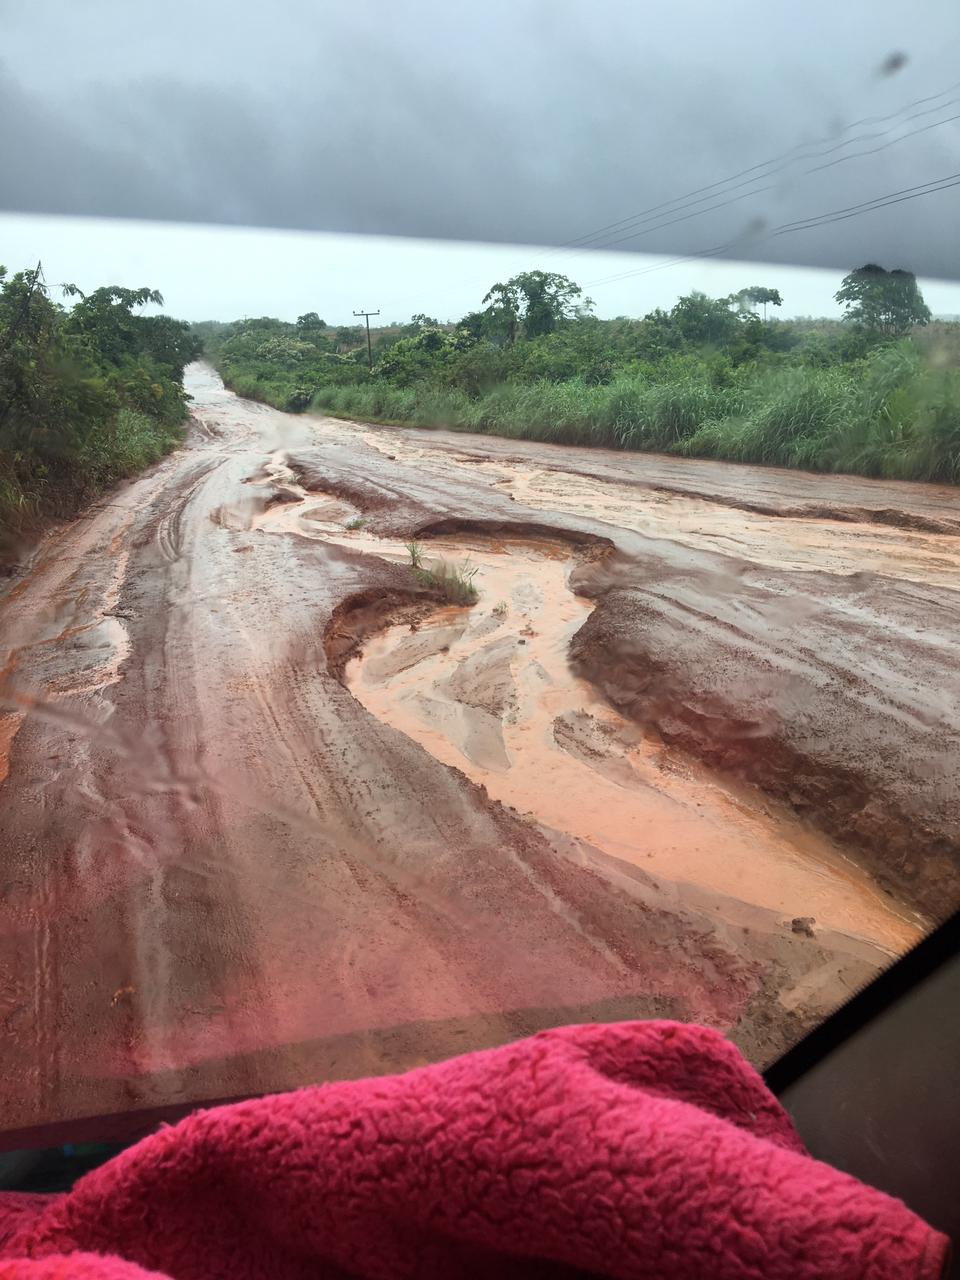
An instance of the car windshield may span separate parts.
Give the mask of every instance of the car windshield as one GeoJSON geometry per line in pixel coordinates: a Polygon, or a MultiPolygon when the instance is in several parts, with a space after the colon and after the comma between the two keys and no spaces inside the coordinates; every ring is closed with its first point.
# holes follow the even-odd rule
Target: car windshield
{"type": "MultiPolygon", "coordinates": [[[[43,68],[27,60],[40,17],[16,16],[1,94],[20,123],[0,145],[0,473],[0,1143],[11,1148],[105,1133],[103,1117],[169,1116],[195,1104],[404,1069],[564,1023],[666,1018],[718,1027],[763,1069],[960,905],[958,601],[960,594],[960,291],[956,244],[960,99],[942,34],[911,35],[886,7],[866,50],[861,29],[838,30],[832,65],[750,5],[749,62],[727,61],[733,35],[693,0],[704,30],[686,39],[667,18],[642,86],[633,79],[643,30],[621,11],[623,46],[575,6],[495,16],[471,49],[438,5],[418,4],[395,45],[368,17],[318,18],[290,3],[263,39],[257,85],[210,67],[222,7],[162,32],[118,3],[64,7],[43,68]],[[307,46],[372,57],[368,101],[331,56],[333,87],[310,86],[307,46]],[[474,101],[450,65],[476,73],[474,101]],[[497,47],[508,64],[482,77],[497,47]]],[[[247,13],[225,49],[252,56],[258,28],[247,13]]]]}

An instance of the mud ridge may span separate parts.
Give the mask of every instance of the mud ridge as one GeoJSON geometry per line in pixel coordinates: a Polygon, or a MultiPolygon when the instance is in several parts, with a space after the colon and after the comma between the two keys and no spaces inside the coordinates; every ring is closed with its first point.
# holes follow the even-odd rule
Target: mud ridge
{"type": "MultiPolygon", "coordinates": [[[[892,508],[835,507],[826,505],[803,505],[788,507],[777,507],[773,505],[730,500],[719,504],[751,513],[778,518],[819,520],[858,524],[871,524],[899,528],[910,531],[960,537],[960,522],[943,521],[892,508]]],[[[688,494],[702,500],[717,503],[716,497],[705,494],[688,494]]],[[[678,491],[666,490],[673,493],[678,491]]]]}
{"type": "MultiPolygon", "coordinates": [[[[616,483],[625,487],[685,499],[698,500],[712,505],[778,519],[795,519],[886,526],[917,532],[960,537],[960,520],[937,519],[895,507],[876,507],[823,503],[814,501],[789,504],[767,503],[701,489],[693,486],[678,485],[624,475],[617,477],[616,483]]],[[[530,460],[523,455],[471,453],[462,450],[456,461],[507,464],[526,466],[530,460]]],[[[554,474],[584,476],[603,483],[611,479],[608,475],[585,466],[572,470],[569,465],[561,465],[548,458],[539,460],[544,469],[554,474]]],[[[821,472],[800,472],[806,475],[820,478],[821,472]]],[[[843,476],[835,477],[831,474],[823,479],[848,478],[843,476]]],[[[667,455],[670,462],[677,461],[672,455],[667,455]]]]}
{"type": "Polygon", "coordinates": [[[615,545],[611,539],[580,530],[535,522],[503,519],[473,519],[457,517],[447,517],[418,526],[412,534],[418,539],[463,534],[469,534],[520,539],[537,539],[571,546],[580,553],[580,558],[593,562],[602,560],[615,551],[615,545]]]}
{"type": "Polygon", "coordinates": [[[372,587],[352,594],[335,607],[324,630],[322,642],[329,673],[345,685],[344,673],[348,662],[362,654],[364,643],[373,636],[393,625],[408,623],[413,627],[436,610],[442,602],[437,594],[411,588],[409,592],[372,587]]]}
{"type": "Polygon", "coordinates": [[[617,483],[630,487],[682,498],[694,499],[718,506],[773,518],[839,522],[854,524],[873,524],[904,529],[910,531],[960,537],[960,521],[940,520],[895,508],[846,507],[812,503],[789,505],[779,505],[752,501],[684,487],[639,481],[624,477],[617,483]]]}
{"type": "Polygon", "coordinates": [[[359,480],[334,479],[321,474],[315,464],[304,459],[288,455],[287,464],[295,480],[309,493],[322,493],[348,502],[364,513],[377,511],[397,504],[391,495],[376,484],[359,480]]]}
{"type": "Polygon", "coordinates": [[[761,725],[745,717],[742,709],[716,695],[699,692],[685,672],[639,646],[640,636],[631,634],[629,649],[606,632],[605,608],[616,608],[616,592],[604,597],[571,642],[569,657],[573,671],[599,689],[621,713],[656,730],[665,743],[678,746],[716,769],[752,783],[849,848],[885,891],[937,919],[960,892],[960,849],[947,835],[921,822],[853,770],[837,764],[829,769],[779,736],[768,722],[761,725]]]}

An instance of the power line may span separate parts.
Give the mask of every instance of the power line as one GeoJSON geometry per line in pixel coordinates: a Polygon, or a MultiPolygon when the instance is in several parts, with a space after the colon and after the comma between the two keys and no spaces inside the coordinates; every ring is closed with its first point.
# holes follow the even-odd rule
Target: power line
{"type": "MultiPolygon", "coordinates": [[[[625,227],[648,215],[663,211],[702,193],[714,191],[750,174],[757,175],[738,185],[745,185],[771,175],[761,174],[757,172],[787,160],[798,152],[835,141],[829,137],[814,142],[797,144],[781,155],[742,170],[726,178],[696,189],[600,228],[595,232],[578,237],[558,248],[574,247],[601,237],[604,233],[625,227]]],[[[960,81],[944,90],[904,105],[895,112],[886,116],[865,118],[846,127],[845,132],[864,124],[886,123],[916,106],[945,96],[960,87],[960,81]]],[[[814,158],[819,154],[827,154],[862,138],[849,138],[823,152],[816,152],[810,156],[797,158],[814,158]]],[[[932,110],[941,110],[952,104],[946,103],[932,110]]]]}
{"type": "Polygon", "coordinates": [[[908,188],[902,190],[914,194],[890,193],[891,198],[882,197],[843,209],[782,225],[762,238],[766,239],[800,230],[804,230],[861,215],[876,208],[883,208],[951,188],[960,185],[960,173],[938,179],[924,185],[928,189],[908,188]]]}
{"type": "MultiPolygon", "coordinates": [[[[948,176],[913,188],[906,188],[872,200],[781,226],[758,238],[756,242],[762,242],[780,235],[810,229],[881,208],[949,188],[960,184],[960,174],[948,176]]],[[[622,272],[587,283],[586,287],[593,287],[646,274],[678,265],[724,254],[737,247],[742,242],[735,239],[721,245],[677,258],[668,262],[622,272]]]]}
{"type": "MultiPolygon", "coordinates": [[[[960,172],[880,196],[858,204],[826,212],[793,222],[783,224],[758,237],[755,242],[761,242],[783,235],[827,225],[836,221],[844,220],[896,204],[949,189],[960,185],[960,172]]],[[[740,241],[734,239],[722,245],[678,258],[669,262],[623,272],[588,282],[584,287],[591,288],[708,257],[721,255],[735,248],[740,241]]]]}
{"type": "Polygon", "coordinates": [[[583,288],[593,288],[624,279],[648,274],[686,263],[721,254],[725,251],[728,246],[718,246],[714,248],[696,252],[665,262],[623,272],[586,283],[583,288]]]}
{"type": "MultiPolygon", "coordinates": [[[[767,191],[773,190],[776,185],[771,183],[751,190],[696,211],[676,218],[670,218],[641,230],[633,231],[617,239],[606,241],[603,245],[593,247],[608,249],[627,240],[634,240],[690,219],[744,200],[767,191]]],[[[960,112],[958,114],[902,135],[881,146],[868,151],[858,152],[823,165],[802,171],[803,174],[813,173],[851,159],[874,154],[910,137],[928,130],[960,119],[960,112]]]]}
{"type": "MultiPolygon", "coordinates": [[[[960,114],[956,114],[942,120],[936,121],[900,136],[880,146],[829,162],[804,171],[804,173],[818,172],[831,167],[847,159],[854,159],[876,154],[906,139],[960,119],[960,114]]],[[[953,105],[952,101],[944,106],[953,105]]]]}
{"type": "MultiPolygon", "coordinates": [[[[830,154],[854,143],[885,136],[890,130],[875,134],[867,134],[847,138],[838,143],[832,138],[823,138],[814,142],[797,144],[780,155],[744,169],[716,182],[696,188],[685,194],[655,205],[580,236],[557,247],[557,252],[579,248],[598,247],[595,242],[602,240],[611,232],[639,226],[656,214],[668,212],[677,213],[696,204],[701,204],[719,194],[727,194],[717,189],[735,190],[763,180],[804,159],[813,159],[830,154]],[[815,150],[828,143],[832,144],[824,150],[815,150]]],[[[939,92],[903,105],[897,111],[885,116],[868,117],[847,126],[843,132],[868,124],[883,124],[902,116],[913,108],[946,96],[960,87],[958,82],[939,92]]],[[[900,125],[929,114],[946,109],[960,100],[957,99],[901,119],[900,125]]],[[[958,118],[954,116],[902,135],[885,145],[893,145],[897,142],[958,118]]],[[[877,149],[838,158],[833,164],[875,153],[877,149]]],[[[609,243],[619,243],[632,237],[627,235],[609,243]]],[[[819,171],[817,166],[802,173],[819,171]]]]}

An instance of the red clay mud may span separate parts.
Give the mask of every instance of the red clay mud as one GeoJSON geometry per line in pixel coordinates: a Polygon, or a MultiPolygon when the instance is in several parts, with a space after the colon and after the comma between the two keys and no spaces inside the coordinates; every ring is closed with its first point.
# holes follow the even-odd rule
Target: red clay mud
{"type": "Polygon", "coordinates": [[[0,602],[0,1031],[4,1052],[0,1130],[61,1123],[60,1140],[80,1117],[142,1111],[399,1068],[565,1021],[664,1015],[703,1021],[727,1031],[762,1065],[918,935],[955,892],[958,558],[945,491],[379,428],[278,413],[228,394],[208,369],[191,369],[195,424],[188,446],[47,538],[0,602]],[[422,595],[402,545],[413,536],[452,557],[482,556],[488,583],[470,623],[422,595]],[[748,760],[789,747],[796,788],[751,770],[748,760]],[[761,751],[711,753],[747,724],[761,751]],[[881,527],[887,511],[901,511],[913,530],[881,527]],[[568,642],[588,680],[567,677],[568,642]],[[913,848],[883,833],[912,823],[913,848]],[[742,511],[743,501],[778,509],[775,517],[742,511]]]}

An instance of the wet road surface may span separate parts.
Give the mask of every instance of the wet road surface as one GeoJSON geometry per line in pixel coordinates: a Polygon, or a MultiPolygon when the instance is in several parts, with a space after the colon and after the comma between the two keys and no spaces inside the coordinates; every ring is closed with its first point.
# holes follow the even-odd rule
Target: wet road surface
{"type": "Polygon", "coordinates": [[[326,1078],[396,1069],[566,1021],[653,1016],[695,1018],[726,1029],[762,1065],[908,943],[957,895],[957,620],[960,532],[953,491],[383,428],[280,414],[227,393],[209,369],[190,369],[196,416],[188,446],[48,538],[0,603],[0,1032],[4,1058],[0,1128],[277,1089],[326,1078]],[[434,555],[474,562],[482,597],[473,611],[425,600],[402,560],[413,535],[434,555]]]}

